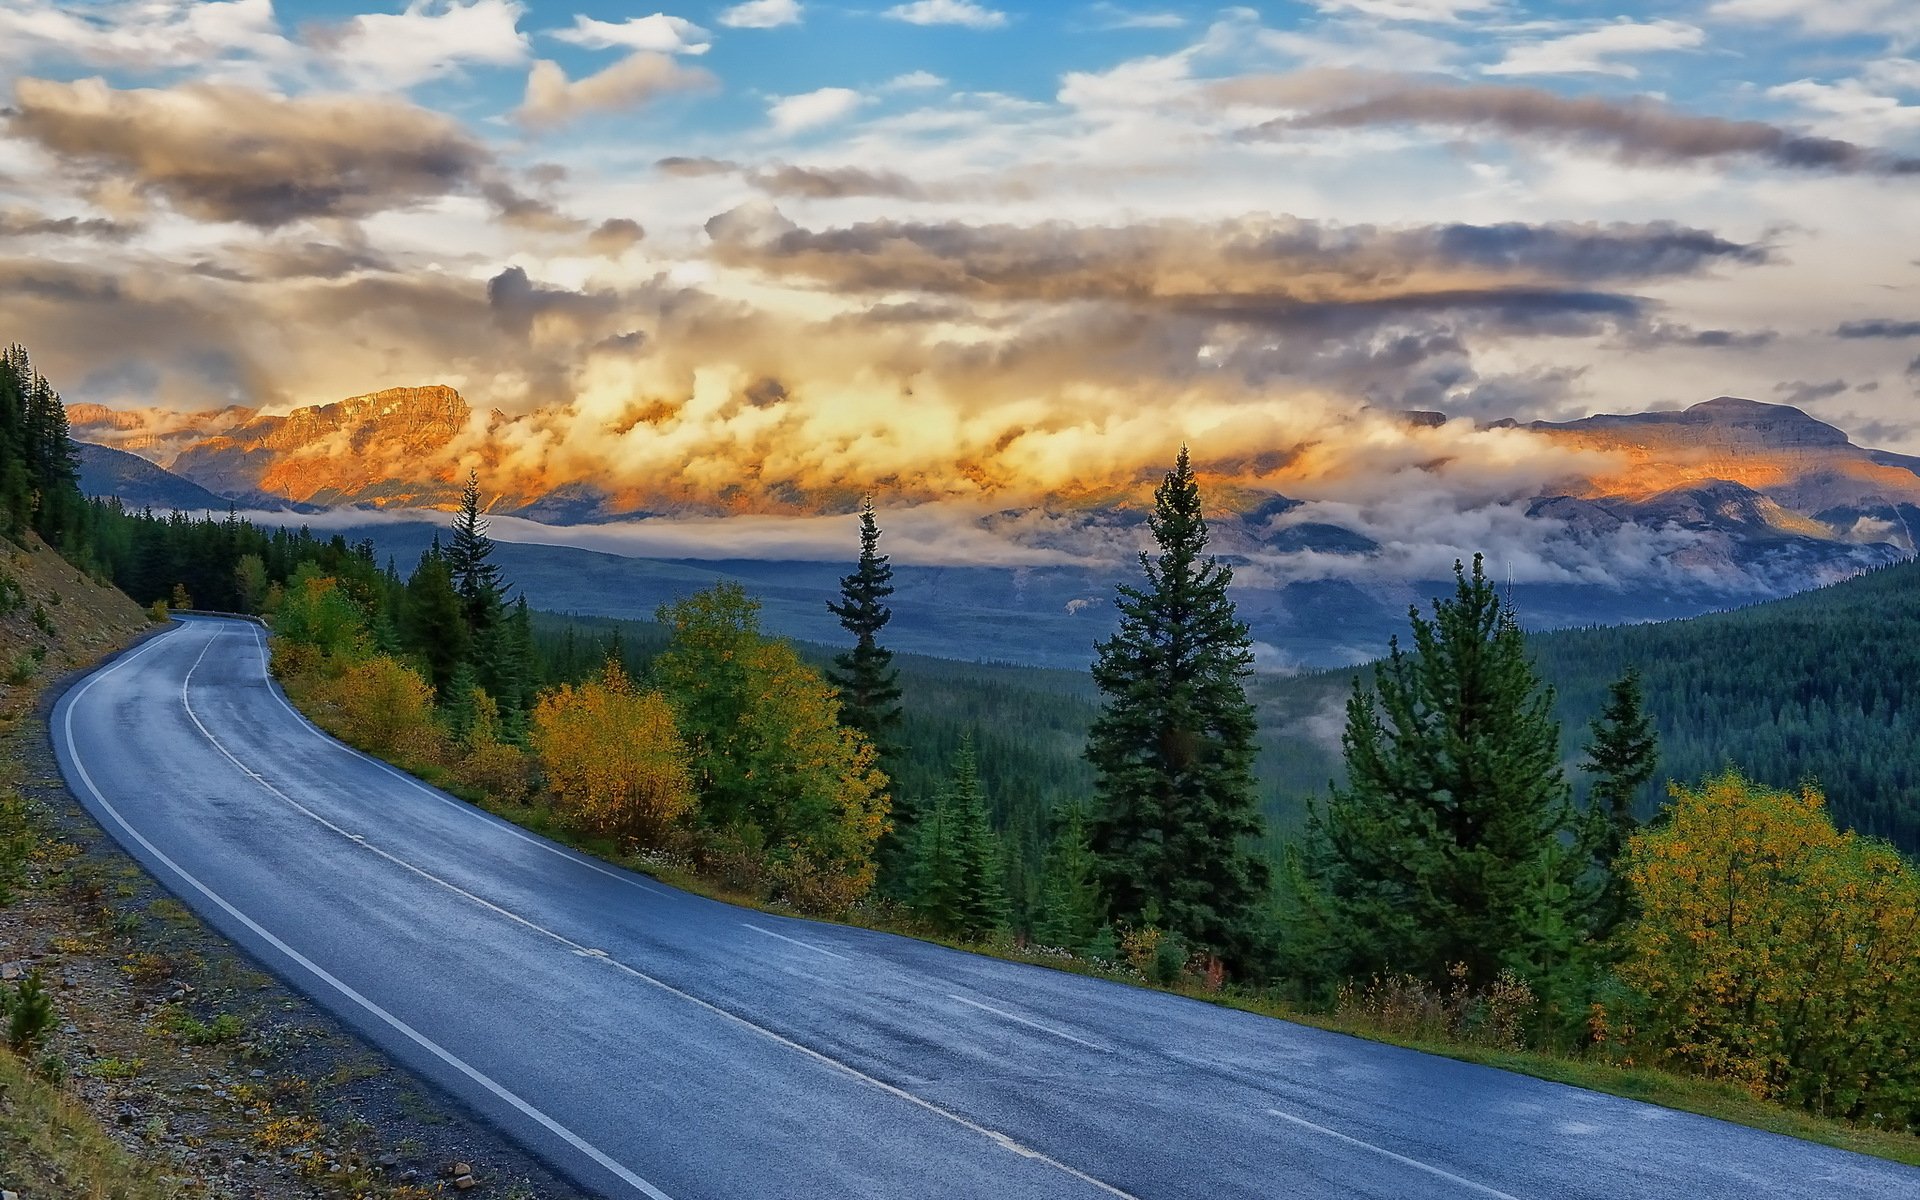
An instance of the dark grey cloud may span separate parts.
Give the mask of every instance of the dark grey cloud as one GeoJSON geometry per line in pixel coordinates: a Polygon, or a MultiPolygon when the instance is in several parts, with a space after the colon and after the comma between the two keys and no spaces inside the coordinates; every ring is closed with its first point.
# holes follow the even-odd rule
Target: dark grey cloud
{"type": "Polygon", "coordinates": [[[857,167],[824,168],[775,164],[750,172],[748,179],[755,187],[773,196],[824,199],[856,197],[926,198],[929,192],[917,182],[896,172],[869,170],[857,167]]]}
{"type": "Polygon", "coordinates": [[[357,96],[283,97],[237,85],[190,83],[167,89],[118,90],[97,79],[69,83],[24,77],[14,84],[14,106],[4,120],[7,132],[55,156],[91,183],[127,183],[195,218],[272,228],[313,218],[359,218],[461,192],[485,192],[505,211],[527,203],[500,179],[490,151],[448,118],[394,98],[357,96]]]}
{"type": "Polygon", "coordinates": [[[1768,123],[1695,115],[1646,98],[1570,97],[1540,88],[1480,83],[1465,84],[1381,73],[1323,72],[1232,81],[1216,91],[1226,101],[1264,102],[1295,110],[1292,114],[1267,121],[1245,131],[1252,138],[1282,138],[1301,130],[1350,129],[1391,125],[1437,126],[1493,132],[1513,137],[1599,147],[1630,163],[1685,163],[1744,157],[1789,170],[1920,176],[1920,160],[1838,139],[1815,136],[1768,123]]]}
{"type": "Polygon", "coordinates": [[[1908,339],[1920,337],[1920,320],[1900,320],[1884,318],[1875,318],[1844,322],[1834,330],[1834,336],[1846,339],[1908,339]]]}
{"type": "Polygon", "coordinates": [[[588,292],[549,287],[533,282],[523,268],[513,265],[487,281],[487,302],[496,326],[522,339],[529,337],[536,321],[548,317],[564,317],[582,330],[591,327],[618,308],[618,298],[611,293],[588,292]]]}
{"type": "Polygon", "coordinates": [[[871,222],[822,231],[802,228],[760,203],[728,211],[707,222],[716,257],[724,262],[843,291],[877,293],[912,291],[984,301],[1121,304],[1261,324],[1311,325],[1334,314],[1478,310],[1518,325],[1568,317],[1586,323],[1640,317],[1645,303],[1605,285],[1698,275],[1714,267],[1765,262],[1767,250],[1671,223],[1381,227],[1256,216],[1213,223],[1163,221],[1120,227],[1089,227],[1057,222],[1029,226],[871,222]]]}
{"type": "Polygon", "coordinates": [[[51,217],[26,209],[0,210],[0,238],[37,236],[90,239],[100,241],[123,242],[139,231],[139,226],[105,218],[51,217]]]}
{"type": "Polygon", "coordinates": [[[741,164],[728,160],[706,157],[670,156],[657,161],[654,166],[663,173],[679,177],[700,177],[738,173],[743,169],[741,164]]]}
{"type": "Polygon", "coordinates": [[[1834,379],[1823,382],[1793,381],[1776,384],[1773,390],[1784,398],[1785,403],[1796,406],[1812,404],[1847,391],[1851,385],[1845,379],[1834,379]]]}
{"type": "Polygon", "coordinates": [[[1778,339],[1778,332],[1769,329],[1742,331],[1719,329],[1698,329],[1682,324],[1653,322],[1629,332],[1628,344],[1636,348],[1649,349],[1674,346],[1702,348],[1749,349],[1771,344],[1778,339]]]}

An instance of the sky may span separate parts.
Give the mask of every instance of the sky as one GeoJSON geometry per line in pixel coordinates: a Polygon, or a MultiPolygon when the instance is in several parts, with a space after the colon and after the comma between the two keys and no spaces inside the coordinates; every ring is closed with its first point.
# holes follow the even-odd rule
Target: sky
{"type": "Polygon", "coordinates": [[[1565,467],[1481,424],[1685,406],[1723,393],[1798,405],[1871,445],[1920,453],[1920,5],[1908,0],[1693,0],[1689,3],[1337,0],[1276,4],[765,0],[673,6],[506,0],[5,0],[0,14],[0,337],[24,342],[67,400],[182,414],[237,404],[277,411],[401,385],[451,384],[476,407],[468,446],[503,471],[622,486],[665,477],[751,512],[834,480],[922,501],[1097,489],[1151,476],[1185,439],[1206,462],[1321,478],[1375,478],[1444,446],[1458,466],[1446,489],[1513,498],[1565,467]],[[1440,410],[1461,420],[1409,443],[1401,411],[1440,410]]]}

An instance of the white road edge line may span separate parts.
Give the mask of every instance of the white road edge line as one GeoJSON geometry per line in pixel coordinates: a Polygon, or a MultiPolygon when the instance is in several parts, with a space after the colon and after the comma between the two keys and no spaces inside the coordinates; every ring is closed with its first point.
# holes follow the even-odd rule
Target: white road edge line
{"type": "Polygon", "coordinates": [[[1518,1200],[1518,1198],[1506,1193],[1364,1141],[1339,1132],[1277,1109],[1268,1108],[1268,1114],[1348,1144],[1367,1150],[1404,1165],[1427,1173],[1496,1200],[1518,1200]]]}
{"type": "Polygon", "coordinates": [[[1011,1021],[1101,1053],[1110,1053],[1109,1048],[1083,1039],[1063,1031],[1004,1010],[957,994],[949,993],[949,998],[960,1003],[991,1013],[1011,1021]]]}
{"type": "Polygon", "coordinates": [[[804,948],[825,956],[842,961],[854,961],[849,957],[808,942],[793,938],[748,922],[740,922],[743,926],[758,933],[804,948]]]}
{"type": "Polygon", "coordinates": [[[73,734],[72,711],[94,684],[159,644],[168,634],[162,634],[143,648],[91,676],[66,702],[61,725],[68,756],[87,791],[121,829],[178,878],[317,979],[543,1127],[651,1200],[668,1200],[672,1198],[539,1109],[426,1036],[291,947],[186,870],[134,828],[97,787],[79,755],[73,734]]]}
{"type": "MultiPolygon", "coordinates": [[[[978,1134],[1019,1155],[1041,1163],[1120,1200],[1140,1200],[1133,1195],[954,1112],[791,1039],[738,1014],[688,993],[609,955],[601,960],[660,990],[743,1027],[826,1066],[978,1134]]],[[[355,844],[492,912],[555,941],[576,953],[590,949],[363,840],[355,844]]],[[[183,708],[209,742],[263,789],[337,834],[347,832],[289,797],[238,760],[202,725],[187,699],[187,686],[199,660],[182,681],[183,708]]],[[[213,642],[211,637],[202,658],[213,642]]]]}

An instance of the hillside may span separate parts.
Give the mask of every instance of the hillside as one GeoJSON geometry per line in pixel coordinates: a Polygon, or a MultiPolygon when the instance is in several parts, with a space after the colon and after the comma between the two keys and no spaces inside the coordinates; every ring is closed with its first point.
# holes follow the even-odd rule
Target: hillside
{"type": "MultiPolygon", "coordinates": [[[[1631,665],[1639,667],[1662,743],[1661,771],[1641,802],[1643,815],[1655,811],[1665,779],[1695,780],[1731,762],[1777,787],[1810,778],[1822,784],[1838,821],[1920,854],[1920,563],[1902,563],[1789,598],[1689,619],[1629,626],[1564,630],[1535,635],[1528,641],[1544,676],[1557,689],[1568,763],[1578,761],[1588,722],[1600,712],[1607,684],[1631,665]]],[[[1337,773],[1342,709],[1354,672],[1345,670],[1261,679],[1254,690],[1285,764],[1269,764],[1267,770],[1294,782],[1296,803],[1337,773]]]]}
{"type": "Polygon", "coordinates": [[[117,647],[148,624],[145,613],[114,586],[93,580],[29,533],[19,545],[0,537],[0,718],[17,717],[23,701],[29,701],[38,681],[90,662],[117,647]]]}
{"type": "Polygon", "coordinates": [[[75,446],[79,470],[78,484],[83,495],[100,498],[117,497],[128,509],[215,511],[228,509],[230,503],[228,499],[172,473],[133,453],[91,443],[77,442],[75,446]]]}

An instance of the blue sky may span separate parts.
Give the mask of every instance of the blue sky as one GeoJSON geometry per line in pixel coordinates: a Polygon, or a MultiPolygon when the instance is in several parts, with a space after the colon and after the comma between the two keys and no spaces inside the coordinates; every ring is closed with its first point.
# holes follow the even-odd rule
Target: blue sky
{"type": "Polygon", "coordinates": [[[1094,486],[1131,477],[1183,438],[1226,462],[1308,461],[1328,503],[1366,504],[1391,491],[1418,513],[1425,483],[1379,484],[1436,451],[1395,431],[1408,408],[1450,413],[1445,454],[1471,468],[1445,485],[1498,506],[1568,469],[1486,424],[1684,406],[1724,393],[1801,406],[1871,444],[1920,453],[1920,5],[1908,0],[1692,0],[1686,3],[1346,0],[1260,5],[781,0],[668,6],[505,0],[13,0],[0,15],[0,283],[8,327],[72,399],[139,409],[159,426],[229,403],[278,410],[402,384],[450,383],[476,407],[475,446],[501,468],[616,481],[672,474],[693,493],[837,477],[939,497],[1094,486]]]}

